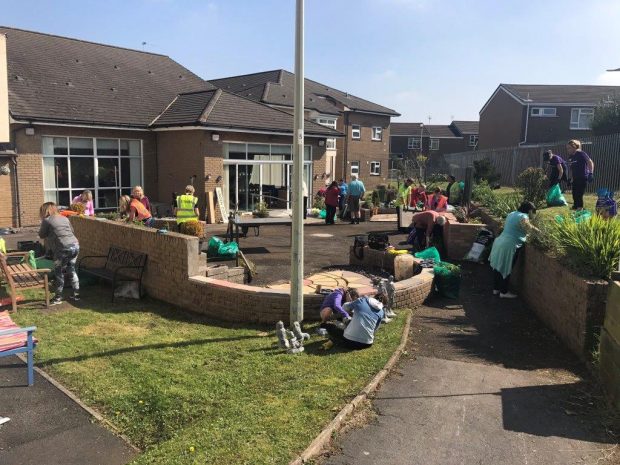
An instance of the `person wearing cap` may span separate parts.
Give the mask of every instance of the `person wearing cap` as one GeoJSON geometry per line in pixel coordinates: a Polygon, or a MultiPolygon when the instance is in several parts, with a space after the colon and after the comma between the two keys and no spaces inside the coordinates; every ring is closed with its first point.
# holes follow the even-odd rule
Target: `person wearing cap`
{"type": "Polygon", "coordinates": [[[559,184],[562,181],[568,182],[567,173],[567,165],[565,161],[559,156],[555,154],[550,150],[548,150],[543,153],[543,161],[548,164],[550,168],[549,181],[549,188],[553,187],[555,184],[559,184]]]}
{"type": "Polygon", "coordinates": [[[354,174],[351,177],[351,181],[348,187],[348,204],[351,214],[351,224],[359,224],[360,220],[360,203],[363,198],[365,191],[365,187],[362,181],[358,180],[358,176],[354,174]]]}
{"type": "Polygon", "coordinates": [[[413,245],[417,245],[420,250],[422,250],[430,246],[432,237],[439,236],[441,230],[445,224],[446,218],[436,211],[430,210],[416,213],[412,215],[412,222],[410,226],[411,231],[408,242],[413,245]]]}

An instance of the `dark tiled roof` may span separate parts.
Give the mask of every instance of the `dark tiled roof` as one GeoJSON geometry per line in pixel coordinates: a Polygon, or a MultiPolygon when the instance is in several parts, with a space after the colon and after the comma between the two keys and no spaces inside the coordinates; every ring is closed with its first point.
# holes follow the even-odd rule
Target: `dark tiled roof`
{"type": "MultiPolygon", "coordinates": [[[[390,124],[390,136],[420,136],[421,131],[420,124],[422,123],[396,123],[394,122],[390,124]]],[[[423,137],[454,138],[460,137],[460,135],[455,133],[449,125],[430,125],[424,124],[423,129],[423,137]]]]}
{"type": "Polygon", "coordinates": [[[177,94],[196,90],[213,88],[210,84],[166,56],[45,34],[4,27],[0,27],[0,32],[7,35],[10,112],[15,119],[145,127],[162,111],[177,94]]]}
{"type": "Polygon", "coordinates": [[[456,129],[457,133],[464,134],[479,134],[479,121],[454,121],[450,124],[456,129]]]}
{"type": "MultiPolygon", "coordinates": [[[[184,94],[179,95],[153,123],[151,127],[186,126],[194,126],[201,125],[215,127],[293,133],[293,118],[290,114],[253,101],[235,94],[218,89],[184,94]]],[[[343,135],[339,132],[307,120],[304,125],[305,134],[329,137],[337,137],[343,135]]]]}
{"type": "MultiPolygon", "coordinates": [[[[284,70],[275,70],[232,77],[210,80],[213,85],[221,88],[267,104],[292,107],[294,100],[294,74],[284,70]]],[[[371,112],[395,116],[400,116],[396,111],[311,80],[305,78],[305,108],[312,109],[324,114],[339,114],[343,106],[355,111],[371,112]]]]}
{"type": "Polygon", "coordinates": [[[546,103],[595,105],[606,99],[615,95],[620,95],[620,86],[573,85],[531,85],[509,84],[501,84],[502,87],[526,104],[529,97],[530,103],[546,103]]]}

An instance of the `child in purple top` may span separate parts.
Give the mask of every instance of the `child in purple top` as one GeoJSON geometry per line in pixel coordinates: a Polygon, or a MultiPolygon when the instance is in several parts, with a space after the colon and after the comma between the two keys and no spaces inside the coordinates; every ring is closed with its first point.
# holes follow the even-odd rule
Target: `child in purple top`
{"type": "Polygon", "coordinates": [[[570,140],[566,146],[570,159],[572,179],[572,194],[574,203],[572,209],[577,210],[583,210],[583,196],[585,192],[587,183],[593,177],[594,165],[588,154],[582,151],[580,141],[576,140],[570,140]]]}
{"type": "Polygon", "coordinates": [[[351,300],[351,298],[348,291],[342,288],[338,288],[326,296],[321,306],[320,314],[322,323],[323,323],[331,319],[350,319],[350,315],[348,313],[343,307],[344,303],[351,300]]]}

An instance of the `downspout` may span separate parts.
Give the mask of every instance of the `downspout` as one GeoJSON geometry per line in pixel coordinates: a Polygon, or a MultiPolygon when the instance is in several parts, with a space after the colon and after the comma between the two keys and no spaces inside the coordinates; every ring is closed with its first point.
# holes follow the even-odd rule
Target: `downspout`
{"type": "Polygon", "coordinates": [[[344,115],[345,131],[344,146],[343,169],[343,179],[347,182],[347,175],[348,153],[348,148],[349,126],[349,112],[345,110],[344,115]]]}
{"type": "Polygon", "coordinates": [[[517,144],[520,146],[526,143],[527,141],[528,129],[530,112],[529,111],[530,107],[530,103],[531,101],[528,94],[527,104],[526,109],[526,119],[525,126],[524,139],[517,144]]]}
{"type": "Polygon", "coordinates": [[[14,167],[13,174],[14,172],[15,193],[16,191],[15,200],[15,206],[17,214],[17,227],[22,227],[21,216],[20,201],[19,188],[19,184],[17,168],[18,163],[17,162],[17,156],[12,156],[12,160],[14,167]]]}

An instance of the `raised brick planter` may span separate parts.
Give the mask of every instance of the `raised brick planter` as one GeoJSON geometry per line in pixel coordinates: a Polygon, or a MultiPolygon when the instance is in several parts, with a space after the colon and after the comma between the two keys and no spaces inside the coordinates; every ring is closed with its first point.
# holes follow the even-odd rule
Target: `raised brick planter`
{"type": "Polygon", "coordinates": [[[615,281],[610,284],[605,318],[604,327],[601,331],[600,344],[600,374],[605,390],[616,409],[620,411],[620,281],[615,281]]]}
{"type": "Polygon", "coordinates": [[[385,251],[372,249],[367,246],[364,246],[362,258],[358,258],[355,254],[353,246],[350,246],[349,264],[362,267],[369,270],[384,270],[390,273],[394,276],[395,281],[401,281],[409,278],[413,276],[414,262],[414,257],[410,254],[391,254],[385,251]]]}

